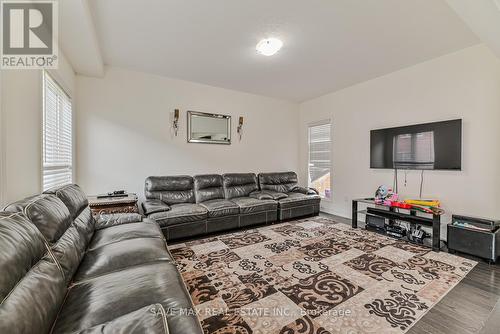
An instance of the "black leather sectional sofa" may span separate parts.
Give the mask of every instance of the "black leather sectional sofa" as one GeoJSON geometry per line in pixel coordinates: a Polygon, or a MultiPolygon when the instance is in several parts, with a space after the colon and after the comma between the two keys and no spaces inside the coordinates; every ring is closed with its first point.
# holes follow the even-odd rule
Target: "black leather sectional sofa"
{"type": "Polygon", "coordinates": [[[145,184],[145,194],[146,200],[143,204],[144,213],[159,224],[167,240],[191,237],[221,231],[310,215],[315,215],[319,213],[320,197],[314,189],[299,187],[296,172],[282,172],[280,173],[260,173],[258,176],[252,173],[244,173],[217,175],[216,174],[191,176],[152,176],[147,178],[145,184]]]}
{"type": "Polygon", "coordinates": [[[150,220],[124,223],[120,220],[94,221],[85,195],[77,185],[70,185],[13,203],[0,213],[0,318],[0,333],[164,333],[192,334],[203,333],[199,322],[193,311],[190,297],[167,249],[165,239],[158,225],[150,220]]]}

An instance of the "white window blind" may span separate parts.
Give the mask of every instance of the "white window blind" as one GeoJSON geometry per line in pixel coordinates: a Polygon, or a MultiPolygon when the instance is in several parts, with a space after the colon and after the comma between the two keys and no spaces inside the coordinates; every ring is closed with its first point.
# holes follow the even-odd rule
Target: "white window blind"
{"type": "Polygon", "coordinates": [[[43,186],[43,191],[54,187],[72,183],[72,173],[73,169],[72,162],[72,103],[70,98],[57,83],[48,73],[44,72],[43,81],[43,186]]]}
{"type": "Polygon", "coordinates": [[[326,122],[320,124],[310,125],[308,130],[309,162],[309,186],[318,190],[322,198],[331,198],[331,147],[331,122],[326,122]]]}

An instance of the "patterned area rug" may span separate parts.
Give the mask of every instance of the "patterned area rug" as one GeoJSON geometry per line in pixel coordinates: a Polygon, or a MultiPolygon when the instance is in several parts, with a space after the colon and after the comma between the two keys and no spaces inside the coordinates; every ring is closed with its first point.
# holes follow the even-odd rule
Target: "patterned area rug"
{"type": "Polygon", "coordinates": [[[404,333],[462,279],[475,266],[476,262],[442,252],[436,253],[424,247],[400,241],[320,217],[315,217],[174,245],[169,247],[184,278],[205,333],[248,333],[282,334],[303,333],[312,334],[357,333],[404,333]]]}

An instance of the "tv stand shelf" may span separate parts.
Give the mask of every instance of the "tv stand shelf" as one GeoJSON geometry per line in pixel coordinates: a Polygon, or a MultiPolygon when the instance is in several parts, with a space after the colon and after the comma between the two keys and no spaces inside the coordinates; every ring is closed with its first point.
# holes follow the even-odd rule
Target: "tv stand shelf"
{"type": "Polygon", "coordinates": [[[358,222],[358,214],[364,214],[371,213],[385,218],[391,220],[396,220],[405,221],[410,223],[428,226],[432,226],[432,251],[440,251],[440,230],[441,214],[429,214],[428,217],[418,216],[416,212],[418,211],[398,208],[398,211],[393,207],[376,204],[374,198],[365,198],[363,199],[356,199],[352,201],[352,228],[357,228],[358,222]],[[369,206],[367,210],[358,211],[358,203],[362,203],[369,206]],[[399,212],[399,210],[405,211],[407,212],[399,212]]]}

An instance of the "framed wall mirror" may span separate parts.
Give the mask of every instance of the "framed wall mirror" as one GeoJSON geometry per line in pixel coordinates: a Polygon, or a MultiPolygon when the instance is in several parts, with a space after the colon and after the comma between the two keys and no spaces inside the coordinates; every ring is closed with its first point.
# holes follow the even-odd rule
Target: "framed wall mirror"
{"type": "Polygon", "coordinates": [[[231,144],[231,116],[225,115],[207,113],[192,111],[188,111],[187,113],[188,121],[187,119],[188,129],[188,142],[193,143],[231,144]]]}

